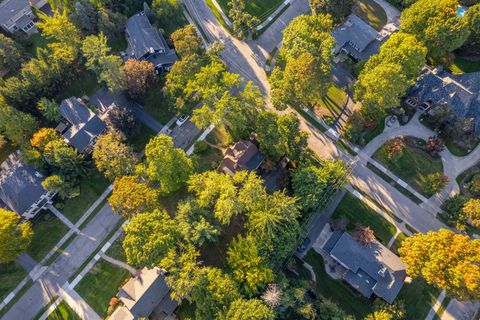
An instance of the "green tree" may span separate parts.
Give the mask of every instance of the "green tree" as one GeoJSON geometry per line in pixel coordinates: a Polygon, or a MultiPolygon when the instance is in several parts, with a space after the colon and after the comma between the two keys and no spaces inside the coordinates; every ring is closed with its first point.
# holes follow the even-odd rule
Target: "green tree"
{"type": "Polygon", "coordinates": [[[423,277],[430,284],[446,290],[448,294],[453,296],[457,299],[462,301],[476,299],[480,298],[480,267],[478,264],[480,257],[480,240],[471,240],[467,235],[456,234],[449,230],[441,229],[436,232],[431,231],[426,234],[418,233],[408,238],[403,241],[401,247],[398,251],[403,262],[407,264],[407,274],[412,277],[423,277]]]}
{"type": "Polygon", "coordinates": [[[124,15],[119,12],[116,12],[110,9],[102,7],[98,11],[98,28],[99,32],[104,34],[111,40],[117,39],[124,36],[124,31],[125,23],[127,19],[124,15]]]}
{"type": "Polygon", "coordinates": [[[0,69],[6,69],[10,71],[13,71],[18,69],[23,61],[23,54],[22,50],[13,40],[2,34],[0,34],[0,69]]]}
{"type": "Polygon", "coordinates": [[[425,194],[431,196],[440,191],[445,187],[448,182],[448,177],[443,174],[444,173],[439,172],[435,172],[430,174],[425,177],[422,185],[425,194]]]}
{"type": "Polygon", "coordinates": [[[67,178],[54,174],[44,179],[41,184],[47,191],[56,193],[63,199],[72,198],[78,196],[80,193],[80,189],[76,181],[71,181],[67,178]]]}
{"type": "Polygon", "coordinates": [[[233,31],[236,37],[241,39],[245,39],[250,33],[256,31],[256,26],[260,24],[261,20],[252,15],[245,10],[245,0],[231,0],[228,2],[229,10],[229,17],[231,18],[233,26],[233,31]]]}
{"type": "Polygon", "coordinates": [[[179,0],[152,0],[152,8],[156,16],[158,23],[162,25],[162,27],[166,28],[168,32],[173,31],[179,27],[176,26],[184,24],[183,15],[183,8],[179,0]]]}
{"type": "Polygon", "coordinates": [[[468,9],[464,18],[465,18],[470,31],[470,35],[466,42],[466,45],[477,53],[480,53],[480,3],[477,3],[468,9]]]}
{"type": "Polygon", "coordinates": [[[104,174],[106,178],[112,181],[122,176],[133,174],[134,170],[135,160],[132,148],[123,143],[123,140],[119,133],[110,132],[100,136],[97,140],[93,152],[92,157],[95,162],[97,169],[104,174]]]}
{"type": "Polygon", "coordinates": [[[95,8],[89,0],[76,0],[74,4],[75,17],[78,22],[78,24],[83,31],[87,34],[92,34],[97,32],[98,14],[95,8]]]}
{"type": "Polygon", "coordinates": [[[201,40],[197,34],[197,32],[192,24],[188,24],[188,25],[175,31],[171,36],[176,51],[180,56],[183,59],[189,56],[196,55],[203,55],[204,51],[201,40]]]}
{"type": "Polygon", "coordinates": [[[32,241],[33,233],[30,222],[20,223],[21,217],[13,212],[0,208],[0,263],[8,263],[15,260],[15,258],[27,249],[32,241]]]}
{"type": "Polygon", "coordinates": [[[44,152],[47,145],[49,143],[53,141],[61,140],[61,138],[55,129],[51,128],[40,128],[38,131],[33,134],[31,140],[30,138],[30,142],[31,146],[43,153],[44,152]]]}
{"type": "Polygon", "coordinates": [[[352,11],[355,1],[351,0],[309,0],[309,2],[311,9],[314,14],[328,14],[334,19],[336,23],[342,22],[344,18],[348,16],[352,11]]]}
{"type": "Polygon", "coordinates": [[[130,218],[138,214],[152,211],[158,207],[158,190],[151,188],[144,183],[138,181],[138,178],[133,176],[123,176],[115,180],[113,187],[112,195],[109,197],[108,201],[111,206],[113,211],[118,213],[128,218],[130,218]]]}
{"type": "Polygon", "coordinates": [[[232,241],[227,252],[227,261],[233,275],[234,280],[238,283],[246,295],[251,296],[257,293],[273,280],[274,276],[272,271],[266,262],[259,253],[255,239],[251,236],[243,237],[239,236],[232,241]]]}
{"type": "Polygon", "coordinates": [[[37,107],[44,117],[49,121],[54,122],[58,120],[60,116],[59,105],[52,99],[48,99],[44,97],[42,98],[41,98],[37,104],[37,107]]]}
{"type": "Polygon", "coordinates": [[[476,227],[480,227],[480,200],[478,199],[471,199],[467,201],[463,207],[463,211],[465,214],[467,221],[476,227]]]}
{"type": "Polygon", "coordinates": [[[350,316],[349,316],[341,309],[334,303],[329,300],[322,300],[321,302],[317,304],[317,307],[319,320],[352,320],[354,319],[350,316]]]}
{"type": "Polygon", "coordinates": [[[400,31],[417,36],[419,40],[423,42],[427,48],[429,55],[436,57],[440,57],[462,46],[469,36],[469,28],[466,19],[457,16],[458,0],[419,0],[410,7],[404,10],[401,16],[400,23],[400,31]]]}
{"type": "Polygon", "coordinates": [[[69,19],[66,11],[59,13],[59,11],[55,11],[53,16],[49,16],[45,14],[40,14],[40,21],[36,25],[42,30],[42,35],[59,43],[61,43],[73,48],[77,51],[80,47],[82,42],[82,35],[80,31],[69,19]]]}
{"type": "Polygon", "coordinates": [[[139,61],[135,59],[129,59],[124,63],[123,67],[125,86],[128,96],[133,99],[138,98],[145,94],[157,81],[157,77],[155,73],[155,68],[153,64],[147,61],[139,61]]]}
{"type": "Polygon", "coordinates": [[[89,168],[88,162],[83,155],[78,153],[75,149],[69,146],[62,140],[58,139],[50,142],[45,146],[45,149],[43,154],[46,159],[47,163],[56,167],[61,174],[72,179],[78,177],[88,174],[89,168]]]}
{"type": "Polygon", "coordinates": [[[105,84],[111,92],[115,93],[119,93],[125,89],[125,75],[123,71],[121,57],[113,55],[108,55],[102,61],[102,70],[99,75],[100,82],[105,84]]]}
{"type": "Polygon", "coordinates": [[[160,265],[162,260],[166,257],[169,250],[175,246],[178,240],[178,227],[173,219],[170,218],[167,212],[159,210],[151,212],[141,213],[131,218],[131,221],[124,227],[125,237],[122,244],[126,254],[127,262],[128,263],[138,267],[152,267],[160,265]]]}
{"type": "Polygon", "coordinates": [[[226,316],[226,320],[274,320],[275,316],[274,312],[259,299],[252,299],[248,300],[242,299],[238,299],[231,303],[226,316]]]}
{"type": "Polygon", "coordinates": [[[162,134],[151,139],[147,145],[145,151],[146,160],[145,171],[146,175],[152,183],[158,184],[158,190],[163,194],[168,194],[177,191],[185,185],[189,177],[193,172],[193,165],[192,161],[185,153],[182,149],[174,148],[173,139],[169,136],[162,134]]]}
{"type": "Polygon", "coordinates": [[[0,132],[11,142],[15,145],[19,146],[27,142],[37,127],[37,123],[34,117],[26,113],[17,110],[7,105],[0,96],[0,114],[2,115],[0,118],[0,132]]]}
{"type": "Polygon", "coordinates": [[[102,61],[109,55],[111,50],[107,43],[107,38],[102,32],[98,35],[92,35],[88,36],[83,40],[82,47],[82,51],[83,55],[86,59],[85,66],[89,69],[93,71],[97,76],[103,71],[102,61]]]}
{"type": "Polygon", "coordinates": [[[303,209],[308,212],[309,211],[317,210],[327,203],[329,198],[335,195],[335,190],[342,188],[348,179],[345,164],[342,160],[337,161],[331,160],[327,160],[322,162],[321,166],[310,165],[308,166],[302,166],[295,170],[292,177],[292,186],[295,194],[299,199],[299,203],[303,209]]]}
{"type": "Polygon", "coordinates": [[[196,201],[190,198],[189,200],[179,203],[175,218],[180,233],[183,239],[187,242],[201,247],[206,241],[210,242],[215,241],[220,234],[221,230],[218,224],[215,220],[212,213],[204,208],[200,207],[196,201]]]}

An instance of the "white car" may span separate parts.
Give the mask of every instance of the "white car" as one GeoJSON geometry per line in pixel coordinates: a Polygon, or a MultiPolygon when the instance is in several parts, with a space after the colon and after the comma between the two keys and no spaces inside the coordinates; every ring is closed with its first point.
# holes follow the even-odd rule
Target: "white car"
{"type": "Polygon", "coordinates": [[[187,115],[183,115],[179,117],[176,121],[176,125],[179,126],[183,125],[183,124],[191,117],[187,115]]]}

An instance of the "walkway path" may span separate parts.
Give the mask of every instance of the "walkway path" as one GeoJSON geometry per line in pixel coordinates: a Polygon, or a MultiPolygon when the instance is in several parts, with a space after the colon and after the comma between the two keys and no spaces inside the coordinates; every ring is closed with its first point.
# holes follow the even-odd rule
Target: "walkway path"
{"type": "Polygon", "coordinates": [[[53,204],[48,206],[48,210],[52,212],[56,217],[66,225],[69,229],[74,230],[74,232],[78,233],[80,232],[78,228],[74,225],[73,224],[69,219],[65,217],[63,213],[61,212],[60,212],[53,204]]]}
{"type": "Polygon", "coordinates": [[[375,2],[383,8],[387,16],[387,24],[392,23],[398,22],[401,12],[396,8],[386,1],[384,0],[374,0],[375,2]]]}
{"type": "Polygon", "coordinates": [[[138,270],[136,269],[124,262],[113,258],[104,253],[101,253],[100,255],[104,260],[113,264],[128,271],[132,276],[136,276],[138,272],[138,270]]]}
{"type": "Polygon", "coordinates": [[[100,320],[102,319],[90,306],[76,291],[68,287],[68,285],[64,285],[59,291],[59,296],[65,300],[68,304],[82,320],[100,320]]]}

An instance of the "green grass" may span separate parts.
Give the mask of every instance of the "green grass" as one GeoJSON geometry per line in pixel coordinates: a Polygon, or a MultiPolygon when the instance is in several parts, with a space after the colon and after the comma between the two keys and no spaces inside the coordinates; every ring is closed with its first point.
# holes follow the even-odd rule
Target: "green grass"
{"type": "Polygon", "coordinates": [[[195,160],[196,158],[196,168],[197,172],[203,172],[217,169],[221,160],[223,159],[223,155],[221,151],[219,149],[208,146],[207,150],[204,152],[200,154],[196,155],[195,160]]]}
{"type": "Polygon", "coordinates": [[[106,252],[106,254],[113,258],[121,261],[126,262],[126,255],[124,250],[122,246],[123,237],[121,235],[120,237],[116,239],[109,249],[106,252]]]}
{"type": "Polygon", "coordinates": [[[73,223],[75,224],[85,212],[98,198],[106,189],[110,183],[103,175],[95,169],[93,169],[91,174],[83,178],[80,184],[80,195],[76,197],[66,200],[63,207],[60,211],[73,223]]]}
{"type": "Polygon", "coordinates": [[[341,139],[338,139],[336,143],[343,149],[348,153],[353,156],[357,156],[357,154],[354,150],[350,148],[348,144],[346,143],[341,139]]]}
{"type": "Polygon", "coordinates": [[[410,284],[405,283],[398,296],[397,295],[397,300],[403,300],[405,304],[406,310],[406,315],[405,319],[409,320],[413,320],[424,319],[435,302],[441,290],[432,286],[428,285],[422,278],[418,278],[413,280],[410,284]]]}
{"type": "Polygon", "coordinates": [[[144,150],[144,149],[146,145],[150,140],[152,138],[156,135],[156,133],[148,127],[146,126],[142,123],[139,131],[136,135],[129,139],[129,143],[132,147],[135,152],[138,153],[144,150]]]}
{"type": "Polygon", "coordinates": [[[214,15],[225,30],[227,30],[227,32],[231,32],[231,30],[223,18],[220,13],[214,5],[212,0],[206,0],[206,2],[208,6],[214,15]]]}
{"type": "Polygon", "coordinates": [[[470,61],[458,56],[456,56],[453,64],[449,67],[452,72],[452,73],[457,74],[469,73],[473,72],[480,71],[480,61],[470,61]]]}
{"type": "Polygon", "coordinates": [[[317,280],[315,288],[318,294],[338,304],[340,308],[359,319],[363,318],[372,311],[372,309],[369,302],[359,294],[342,282],[342,281],[333,279],[326,273],[323,258],[317,253],[312,250],[310,250],[305,259],[313,268],[316,274],[317,280]]]}
{"type": "Polygon", "coordinates": [[[387,15],[383,8],[374,1],[372,0],[359,0],[355,8],[354,7],[354,12],[366,22],[373,28],[379,32],[387,22],[387,15]]]}
{"type": "Polygon", "coordinates": [[[226,130],[223,126],[219,125],[214,128],[211,133],[207,135],[206,140],[209,143],[224,147],[229,145],[233,141],[230,141],[228,132],[226,130]]]}
{"type": "MultiPolygon", "coordinates": [[[[280,6],[283,2],[283,0],[245,0],[245,8],[246,12],[247,12],[263,21],[274,12],[276,8],[280,6]]],[[[224,13],[228,15],[229,9],[228,4],[230,0],[217,0],[218,3],[224,12],[224,13]]]]}
{"type": "Polygon", "coordinates": [[[297,109],[297,112],[314,127],[321,132],[326,132],[327,130],[328,129],[321,124],[309,114],[303,110],[301,109],[297,109]]]}
{"type": "Polygon", "coordinates": [[[37,314],[34,319],[34,320],[38,320],[46,311],[58,298],[58,296],[54,296],[47,304],[43,306],[39,312],[37,314]]]}
{"type": "Polygon", "coordinates": [[[354,189],[372,202],[379,208],[387,214],[398,223],[402,223],[404,221],[403,220],[394,214],[391,210],[387,208],[382,204],[380,203],[374,198],[369,194],[368,194],[359,188],[355,186],[352,186],[354,189]]]}
{"type": "Polygon", "coordinates": [[[398,252],[399,247],[400,249],[401,244],[408,236],[402,232],[398,234],[395,240],[390,249],[395,253],[397,254],[398,252]]]}
{"type": "Polygon", "coordinates": [[[163,81],[160,81],[157,85],[148,90],[147,94],[139,102],[144,108],[145,111],[162,124],[166,124],[174,115],[172,111],[172,101],[168,97],[163,94],[162,89],[163,85],[162,84],[163,81]]]}
{"type": "Polygon", "coordinates": [[[375,236],[382,244],[387,245],[396,232],[396,227],[382,217],[366,204],[352,195],[351,193],[347,192],[333,214],[332,218],[337,219],[341,217],[347,218],[349,222],[346,229],[353,230],[358,223],[364,226],[370,226],[374,232],[375,236]]]}
{"type": "Polygon", "coordinates": [[[11,301],[0,310],[0,319],[4,316],[13,305],[24,295],[26,291],[30,289],[34,283],[32,280],[29,280],[17,293],[11,301]]]}
{"type": "Polygon", "coordinates": [[[328,90],[326,97],[322,98],[319,105],[315,109],[316,114],[322,117],[330,117],[335,120],[339,117],[343,109],[347,95],[343,89],[339,88],[335,85],[332,85],[328,90]]]}
{"type": "Polygon", "coordinates": [[[85,95],[90,96],[97,92],[101,86],[99,85],[95,74],[87,70],[83,70],[80,74],[76,75],[75,79],[57,96],[58,101],[74,96],[75,97],[81,97],[85,95]]]}
{"type": "Polygon", "coordinates": [[[405,147],[403,153],[403,154],[392,160],[387,159],[381,151],[382,146],[374,155],[373,157],[393,173],[406,182],[413,188],[422,194],[425,194],[423,186],[426,177],[430,174],[439,172],[443,174],[443,167],[441,159],[433,158],[423,151],[415,148],[405,147]]]}
{"type": "Polygon", "coordinates": [[[30,246],[27,251],[32,257],[39,262],[70,229],[62,222],[51,213],[49,211],[45,211],[38,219],[33,225],[33,229],[34,233],[32,241],[30,246]]]}
{"type": "Polygon", "coordinates": [[[75,288],[78,293],[101,317],[105,317],[107,315],[107,311],[110,299],[115,296],[121,286],[129,276],[129,272],[128,271],[110,263],[102,259],[100,259],[86,275],[75,288]]]}
{"type": "Polygon", "coordinates": [[[28,52],[34,56],[36,56],[37,48],[46,48],[47,46],[51,41],[47,39],[40,33],[37,33],[30,35],[29,40],[31,43],[30,45],[26,47],[27,52],[28,52]]]}
{"type": "Polygon", "coordinates": [[[0,264],[0,301],[2,301],[27,275],[27,273],[20,265],[15,262],[13,262],[6,264],[0,264]]]}
{"type": "Polygon", "coordinates": [[[64,301],[62,301],[57,307],[49,316],[46,320],[67,320],[65,319],[72,320],[79,320],[81,319],[69,305],[64,301]]]}

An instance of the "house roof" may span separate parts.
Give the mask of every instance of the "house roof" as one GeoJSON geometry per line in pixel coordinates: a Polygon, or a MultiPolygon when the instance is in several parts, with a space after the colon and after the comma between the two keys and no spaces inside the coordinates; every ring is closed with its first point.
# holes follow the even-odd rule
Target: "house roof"
{"type": "Polygon", "coordinates": [[[45,177],[38,171],[32,167],[24,164],[23,163],[20,158],[20,152],[18,151],[11,155],[1,164],[0,181],[0,199],[9,209],[21,215],[29,209],[33,204],[39,200],[41,196],[47,192],[41,185],[41,183],[45,177]]]}
{"type": "Polygon", "coordinates": [[[437,104],[446,104],[457,118],[474,118],[476,134],[480,134],[480,72],[475,72],[464,74],[454,75],[442,70],[432,70],[425,68],[419,77],[415,86],[411,88],[410,95],[418,97],[421,102],[430,101],[437,104]]]}
{"type": "Polygon", "coordinates": [[[81,101],[81,100],[71,96],[70,98],[63,100],[60,105],[60,114],[72,125],[62,136],[74,147],[80,152],[84,151],[91,141],[103,132],[106,128],[106,124],[81,101]]]}
{"type": "Polygon", "coordinates": [[[220,165],[221,170],[227,171],[230,173],[234,173],[238,171],[245,170],[256,170],[260,166],[263,161],[265,157],[252,142],[244,140],[240,140],[233,146],[227,149],[225,156],[220,165]]]}
{"type": "Polygon", "coordinates": [[[344,47],[348,45],[347,49],[354,50],[360,52],[364,51],[370,43],[374,41],[378,37],[379,33],[364,21],[355,14],[350,14],[347,18],[345,22],[332,31],[332,35],[336,41],[335,53],[337,53],[344,47]]]}
{"type": "MultiPolygon", "coordinates": [[[[157,306],[166,298],[170,299],[169,294],[169,289],[159,268],[148,269],[144,267],[138,275],[130,279],[122,288],[117,295],[134,317],[148,317],[156,306],[157,306]]],[[[166,303],[167,306],[171,306],[171,304],[166,303]]],[[[176,308],[176,304],[172,311],[176,308]]]]}
{"type": "Polygon", "coordinates": [[[146,15],[142,12],[134,15],[127,20],[126,25],[127,38],[129,45],[127,50],[128,54],[133,56],[137,59],[143,58],[146,53],[163,52],[169,51],[168,45],[162,35],[158,31],[158,30],[152,27],[146,15]]]}
{"type": "Polygon", "coordinates": [[[0,3],[0,24],[10,24],[14,21],[8,21],[11,19],[22,10],[30,7],[29,1],[27,0],[5,0],[1,2],[0,3]]]}
{"type": "Polygon", "coordinates": [[[368,298],[373,294],[383,299],[389,303],[392,303],[402,288],[406,275],[406,265],[393,253],[386,247],[377,241],[367,246],[363,246],[347,232],[334,232],[331,237],[322,248],[333,258],[349,270],[344,275],[344,280],[354,287],[363,295],[368,298]]]}

